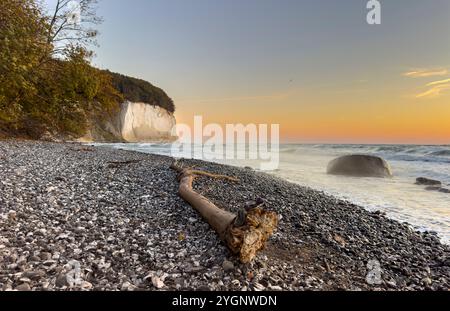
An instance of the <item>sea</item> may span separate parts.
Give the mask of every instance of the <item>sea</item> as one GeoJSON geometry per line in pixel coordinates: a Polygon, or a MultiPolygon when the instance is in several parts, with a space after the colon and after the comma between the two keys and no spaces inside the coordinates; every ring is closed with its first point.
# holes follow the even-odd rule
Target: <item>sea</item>
{"type": "MultiPolygon", "coordinates": [[[[436,191],[425,190],[425,186],[415,185],[416,178],[425,177],[441,181],[444,188],[450,189],[450,145],[356,145],[314,144],[280,144],[279,149],[279,164],[277,169],[266,172],[297,184],[311,188],[357,204],[371,211],[383,211],[389,218],[408,223],[420,231],[435,232],[441,239],[443,243],[450,244],[450,194],[436,191]],[[379,156],[388,162],[393,172],[393,178],[360,178],[328,175],[326,171],[328,163],[337,157],[352,154],[359,154],[379,156]]],[[[181,157],[173,152],[172,144],[154,143],[129,143],[125,144],[94,144],[114,148],[168,156],[181,157]]],[[[261,161],[248,159],[214,160],[222,164],[259,169],[261,161]]],[[[194,158],[211,161],[211,157],[201,155],[194,158]]]]}

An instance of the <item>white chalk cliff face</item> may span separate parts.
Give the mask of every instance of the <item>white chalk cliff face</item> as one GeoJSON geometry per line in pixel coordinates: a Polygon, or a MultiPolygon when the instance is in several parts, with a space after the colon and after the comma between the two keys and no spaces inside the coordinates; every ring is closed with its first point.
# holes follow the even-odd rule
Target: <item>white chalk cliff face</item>
{"type": "Polygon", "coordinates": [[[140,142],[172,139],[172,132],[176,124],[176,121],[174,115],[163,108],[143,103],[138,103],[126,102],[121,106],[119,130],[124,141],[131,142],[140,142]]]}
{"type": "Polygon", "coordinates": [[[121,105],[120,110],[112,119],[92,121],[91,127],[86,135],[77,140],[83,142],[166,142],[176,140],[175,133],[176,120],[173,113],[169,112],[163,108],[144,103],[125,102],[121,105]]]}

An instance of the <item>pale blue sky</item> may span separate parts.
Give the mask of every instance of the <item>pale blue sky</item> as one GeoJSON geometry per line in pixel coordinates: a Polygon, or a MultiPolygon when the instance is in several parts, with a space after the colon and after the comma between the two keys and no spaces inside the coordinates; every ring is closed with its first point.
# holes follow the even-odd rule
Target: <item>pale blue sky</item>
{"type": "Polygon", "coordinates": [[[450,0],[398,0],[382,1],[382,26],[367,26],[365,18],[367,0],[286,0],[278,1],[256,0],[160,0],[102,0],[98,12],[106,20],[101,27],[96,63],[103,67],[148,79],[163,87],[177,98],[218,96],[237,93],[244,95],[266,89],[270,91],[282,90],[291,79],[298,83],[315,85],[340,78],[368,79],[379,74],[411,67],[430,67],[448,65],[449,57],[443,51],[450,52],[449,26],[450,0]]]}
{"type": "MultiPolygon", "coordinates": [[[[406,97],[422,91],[427,80],[406,78],[401,74],[416,69],[450,68],[450,0],[382,0],[382,25],[373,26],[366,24],[367,0],[150,0],[100,0],[98,14],[104,18],[98,40],[100,47],[95,49],[97,55],[93,62],[98,66],[147,80],[164,89],[176,102],[179,119],[187,120],[196,112],[208,115],[221,114],[224,106],[256,110],[259,122],[264,120],[262,111],[267,107],[273,107],[273,100],[290,97],[285,103],[280,101],[280,108],[299,114],[318,106],[322,111],[338,109],[342,103],[361,101],[361,105],[378,104],[373,101],[379,97],[384,110],[388,104],[385,98],[400,102],[406,97]],[[251,103],[260,97],[268,100],[251,103]]],[[[276,115],[278,123],[290,116],[276,115]]],[[[287,127],[293,132],[292,119],[287,127]]],[[[269,108],[267,115],[275,115],[269,108]]]]}

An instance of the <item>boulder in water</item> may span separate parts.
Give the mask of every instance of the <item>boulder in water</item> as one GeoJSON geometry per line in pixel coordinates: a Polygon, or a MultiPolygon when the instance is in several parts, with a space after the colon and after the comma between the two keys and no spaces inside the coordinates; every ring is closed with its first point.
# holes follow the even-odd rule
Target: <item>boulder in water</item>
{"type": "Polygon", "coordinates": [[[389,164],[383,159],[379,157],[366,155],[349,155],[347,156],[340,157],[330,162],[327,169],[327,173],[333,175],[339,175],[359,177],[376,177],[381,178],[388,177],[392,177],[392,173],[389,164]]]}
{"type": "Polygon", "coordinates": [[[446,194],[450,193],[450,189],[444,188],[443,188],[440,186],[427,186],[425,189],[425,190],[430,191],[437,191],[443,193],[448,193],[446,194]]]}
{"type": "Polygon", "coordinates": [[[429,186],[425,188],[425,190],[430,191],[440,191],[442,188],[439,186],[429,186]]]}
{"type": "Polygon", "coordinates": [[[420,177],[416,179],[416,184],[418,185],[435,186],[442,186],[442,185],[441,181],[439,181],[422,177],[420,177]]]}

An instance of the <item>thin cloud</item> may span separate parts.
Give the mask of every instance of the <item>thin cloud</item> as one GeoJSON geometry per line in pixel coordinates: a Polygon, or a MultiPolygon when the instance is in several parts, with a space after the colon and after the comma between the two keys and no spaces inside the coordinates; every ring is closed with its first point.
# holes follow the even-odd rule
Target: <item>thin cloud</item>
{"type": "Polygon", "coordinates": [[[416,95],[416,98],[435,98],[441,96],[445,91],[450,90],[450,79],[446,79],[448,80],[444,80],[433,82],[426,85],[428,86],[432,86],[430,89],[420,94],[416,95]]]}
{"type": "Polygon", "coordinates": [[[433,82],[427,84],[427,86],[434,86],[439,85],[446,84],[450,83],[450,79],[444,79],[446,80],[441,80],[433,82]]]}
{"type": "Polygon", "coordinates": [[[438,76],[443,76],[449,74],[448,70],[444,68],[439,68],[441,69],[422,69],[406,72],[402,75],[404,76],[412,78],[420,78],[438,76]]]}

